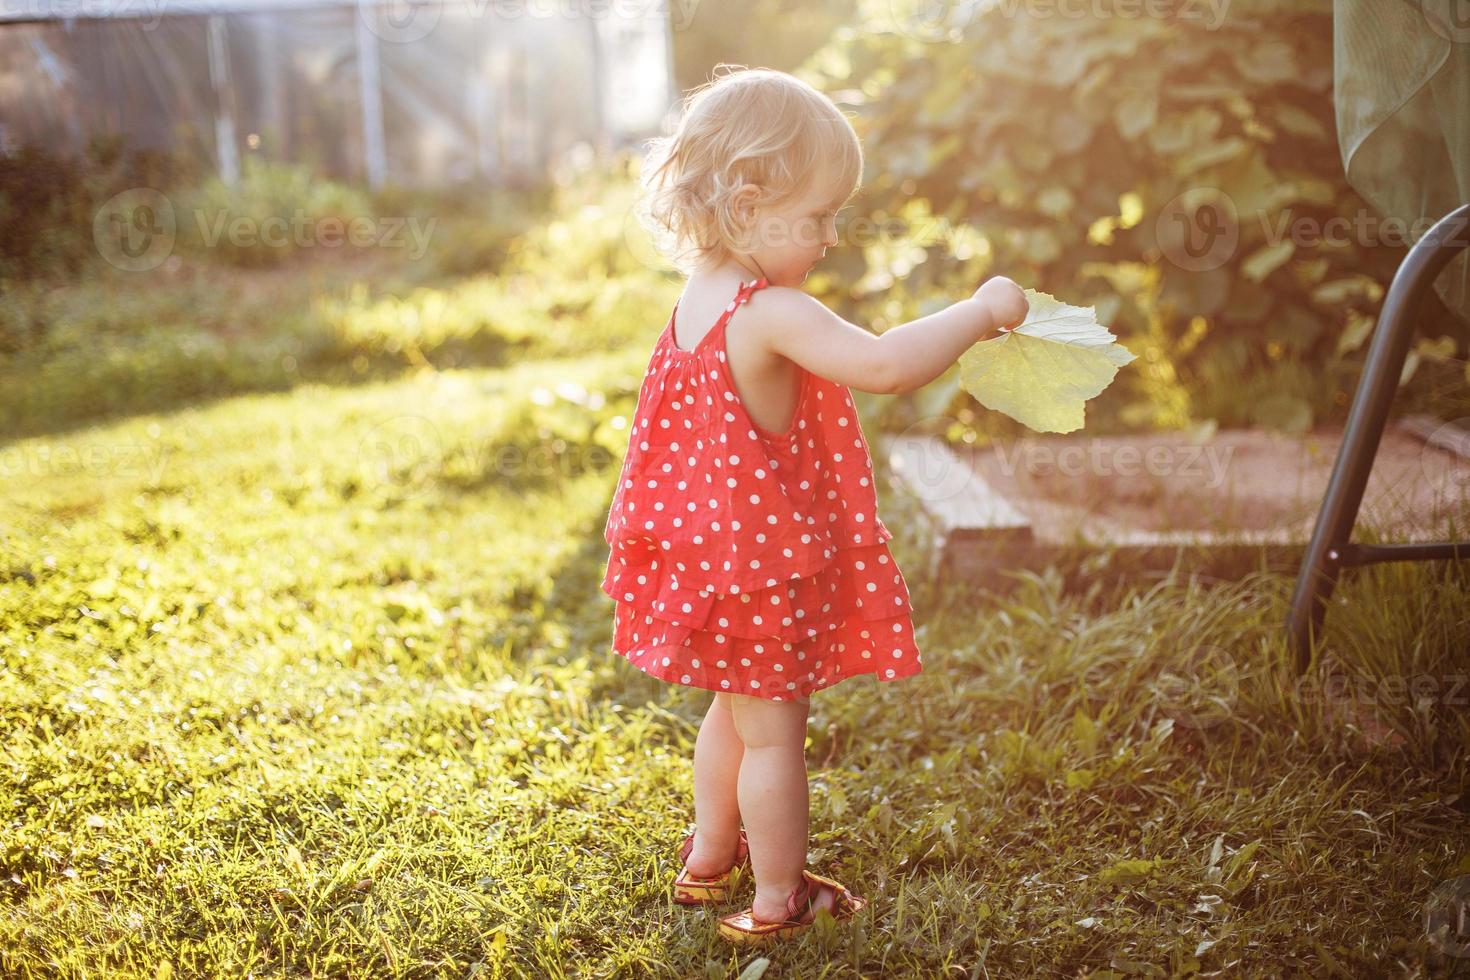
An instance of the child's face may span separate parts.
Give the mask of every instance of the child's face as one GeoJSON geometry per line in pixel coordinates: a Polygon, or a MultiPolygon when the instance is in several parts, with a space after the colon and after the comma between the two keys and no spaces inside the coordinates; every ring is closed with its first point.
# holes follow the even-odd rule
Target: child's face
{"type": "Polygon", "coordinates": [[[776,208],[764,208],[757,212],[750,253],[775,285],[799,286],[817,262],[825,255],[826,249],[838,242],[835,216],[849,192],[820,180],[798,200],[776,208]]]}

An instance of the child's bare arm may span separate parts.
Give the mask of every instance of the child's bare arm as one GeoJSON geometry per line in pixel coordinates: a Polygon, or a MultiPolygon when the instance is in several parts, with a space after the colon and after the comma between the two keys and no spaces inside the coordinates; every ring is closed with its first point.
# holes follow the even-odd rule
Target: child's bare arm
{"type": "Polygon", "coordinates": [[[838,316],[817,299],[797,289],[779,288],[763,290],[758,332],[765,347],[838,384],[877,394],[897,394],[918,388],[943,372],[961,353],[996,329],[996,322],[987,303],[977,295],[877,335],[838,316]]]}

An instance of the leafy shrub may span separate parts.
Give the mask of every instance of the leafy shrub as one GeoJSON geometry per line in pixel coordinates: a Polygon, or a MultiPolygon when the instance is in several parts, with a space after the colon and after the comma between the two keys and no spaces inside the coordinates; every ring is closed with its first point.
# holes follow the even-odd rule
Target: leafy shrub
{"type": "Polygon", "coordinates": [[[198,178],[199,163],[185,155],[169,155],[147,150],[126,150],[121,136],[95,138],[81,156],[58,153],[33,144],[22,145],[13,155],[0,154],[0,267],[0,282],[63,278],[76,275],[99,257],[93,240],[93,220],[99,210],[113,196],[129,189],[148,187],[161,190],[198,178]]]}
{"type": "MultiPolygon", "coordinates": [[[[1203,414],[1246,423],[1297,426],[1342,405],[1358,367],[1344,362],[1364,341],[1404,248],[1355,231],[1318,244],[1293,229],[1343,229],[1374,213],[1343,180],[1332,107],[1332,14],[1326,5],[1237,3],[1217,25],[1203,15],[1204,5],[1180,2],[1169,16],[1060,16],[1028,16],[1026,4],[997,4],[942,32],[937,23],[905,18],[902,3],[859,30],[843,32],[809,63],[815,83],[859,106],[858,125],[869,156],[862,206],[848,213],[884,226],[935,229],[929,240],[878,241],[833,255],[858,297],[884,293],[872,309],[879,321],[908,315],[926,299],[948,302],[970,293],[986,275],[1000,273],[1073,302],[1091,304],[1142,360],[1097,402],[1117,409],[1124,425],[1180,426],[1203,414]],[[1309,366],[1316,389],[1286,393],[1264,411],[1229,396],[1229,378],[1271,371],[1277,361],[1309,366]]],[[[930,404],[948,404],[951,386],[930,404]]]]}
{"type": "Polygon", "coordinates": [[[370,200],[362,191],[318,176],[305,166],[269,161],[257,156],[248,156],[243,159],[241,177],[233,187],[216,176],[176,196],[175,211],[180,246],[227,264],[245,267],[273,267],[290,260],[306,248],[351,247],[348,235],[352,221],[374,223],[375,217],[370,200]]]}

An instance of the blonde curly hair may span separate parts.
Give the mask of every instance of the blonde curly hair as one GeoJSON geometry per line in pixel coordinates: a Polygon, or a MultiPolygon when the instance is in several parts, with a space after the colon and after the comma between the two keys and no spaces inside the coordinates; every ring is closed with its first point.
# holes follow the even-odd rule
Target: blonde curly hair
{"type": "Polygon", "coordinates": [[[824,172],[849,199],[861,181],[863,166],[861,144],[850,120],[829,97],[808,83],[780,70],[720,65],[711,80],[691,91],[681,103],[680,119],[673,135],[650,140],[640,183],[645,192],[638,203],[638,218],[654,239],[657,248],[684,274],[718,263],[741,250],[750,230],[735,212],[730,198],[746,184],[760,188],[759,207],[782,207],[807,195],[824,172]],[[722,66],[737,69],[720,74],[722,66]]]}

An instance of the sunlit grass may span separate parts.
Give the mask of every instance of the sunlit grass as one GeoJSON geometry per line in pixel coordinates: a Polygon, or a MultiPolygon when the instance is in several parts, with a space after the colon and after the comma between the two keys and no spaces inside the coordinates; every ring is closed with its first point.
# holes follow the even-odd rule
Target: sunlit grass
{"type": "MultiPolygon", "coordinates": [[[[0,575],[3,861],[0,865],[0,961],[9,975],[154,975],[164,960],[180,975],[464,975],[728,975],[745,962],[714,935],[714,914],[669,903],[674,848],[691,815],[689,757],[706,694],[659,686],[607,652],[611,610],[600,590],[602,522],[616,469],[598,434],[629,406],[643,356],[626,353],[411,377],[396,382],[243,397],[44,441],[81,459],[154,446],[155,468],[73,469],[6,480],[0,575]],[[559,440],[562,473],[536,469],[529,449],[559,440]]],[[[813,813],[810,861],[875,900],[863,922],[772,956],[814,974],[827,959],[868,975],[1124,972],[1294,972],[1409,973],[1428,951],[1417,915],[1429,890],[1466,866],[1463,712],[1430,705],[1437,730],[1404,725],[1405,745],[1368,749],[1324,699],[1295,696],[1279,644],[1286,583],[1266,578],[1211,590],[1182,581],[1066,596],[1050,576],[1032,576],[1004,597],[925,581],[911,571],[928,671],[899,690],[854,681],[815,699],[809,745],[813,813]],[[1203,642],[1229,652],[1207,672],[1178,669],[1203,642]]],[[[1399,670],[1448,677],[1465,640],[1465,589],[1419,565],[1350,577],[1332,625],[1374,638],[1399,670]]],[[[923,567],[908,500],[887,496],[903,567],[923,567]]]]}

